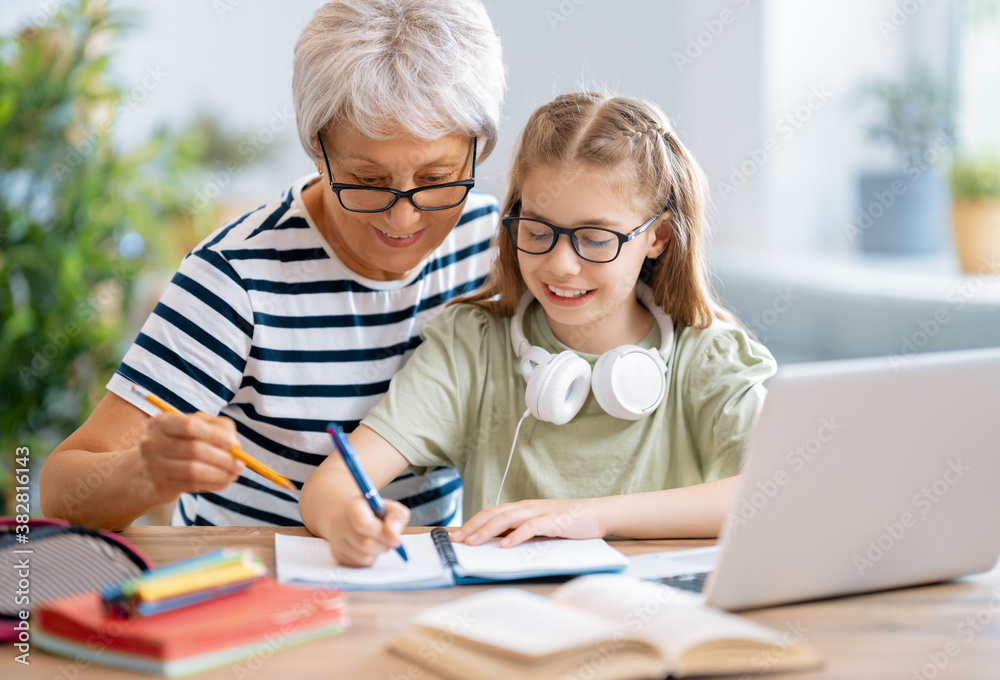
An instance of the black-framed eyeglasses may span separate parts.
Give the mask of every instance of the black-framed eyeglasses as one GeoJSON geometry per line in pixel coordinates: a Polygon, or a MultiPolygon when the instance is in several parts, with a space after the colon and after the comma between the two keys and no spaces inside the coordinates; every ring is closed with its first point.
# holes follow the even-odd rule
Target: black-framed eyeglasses
{"type": "Polygon", "coordinates": [[[662,215],[664,211],[655,215],[638,227],[627,234],[622,234],[608,229],[596,227],[560,228],[541,220],[525,218],[509,214],[501,219],[512,244],[519,250],[531,254],[545,254],[553,249],[560,233],[568,236],[576,253],[584,260],[596,263],[607,263],[617,259],[623,245],[648,229],[662,215]]]}
{"type": "Polygon", "coordinates": [[[388,210],[401,198],[409,199],[413,206],[422,211],[434,211],[451,209],[461,204],[475,184],[475,164],[477,152],[477,138],[473,136],[472,145],[471,178],[454,182],[417,187],[408,191],[399,191],[394,189],[334,182],[329,161],[321,135],[317,135],[330,181],[329,184],[342,206],[348,211],[364,213],[374,213],[388,210]]]}

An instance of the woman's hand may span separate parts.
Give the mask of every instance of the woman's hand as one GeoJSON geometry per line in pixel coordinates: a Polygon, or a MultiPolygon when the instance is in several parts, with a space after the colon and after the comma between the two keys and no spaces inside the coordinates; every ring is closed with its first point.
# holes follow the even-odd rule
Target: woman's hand
{"type": "Polygon", "coordinates": [[[470,545],[477,545],[496,537],[507,534],[500,542],[500,547],[514,547],[535,536],[540,536],[579,539],[604,537],[608,533],[600,515],[601,498],[586,499],[544,500],[528,500],[498,505],[483,509],[463,524],[462,528],[450,534],[452,539],[470,545]]]}
{"type": "Polygon", "coordinates": [[[138,443],[141,474],[151,487],[155,502],[168,502],[176,499],[182,492],[220,491],[236,480],[245,468],[244,464],[229,453],[229,449],[237,445],[235,422],[228,418],[198,413],[190,415],[169,413],[156,416],[149,421],[146,431],[138,443]]]}
{"type": "Polygon", "coordinates": [[[337,504],[327,519],[323,533],[329,544],[331,554],[338,564],[351,567],[370,567],[381,553],[399,546],[403,529],[409,521],[410,512],[406,507],[394,500],[385,500],[386,509],[385,520],[380,520],[361,496],[354,496],[337,504]]]}

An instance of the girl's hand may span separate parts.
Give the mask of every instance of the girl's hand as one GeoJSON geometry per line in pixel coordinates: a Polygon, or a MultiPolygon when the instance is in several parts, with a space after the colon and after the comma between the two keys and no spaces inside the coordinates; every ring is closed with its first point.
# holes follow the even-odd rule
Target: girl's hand
{"type": "Polygon", "coordinates": [[[236,480],[244,469],[244,464],[229,453],[229,449],[237,444],[235,423],[229,418],[198,413],[190,415],[170,413],[151,418],[138,445],[141,474],[152,490],[153,503],[174,501],[183,492],[220,491],[236,480]]]}
{"type": "Polygon", "coordinates": [[[328,518],[323,533],[329,544],[331,554],[338,564],[350,567],[370,567],[381,553],[399,546],[402,532],[409,520],[410,512],[406,507],[394,500],[385,499],[386,511],[385,520],[380,520],[362,497],[356,496],[337,504],[328,518]]]}
{"type": "Polygon", "coordinates": [[[539,536],[580,539],[589,538],[600,538],[606,535],[606,528],[600,516],[600,499],[567,499],[563,500],[528,500],[498,505],[483,509],[463,524],[462,528],[450,534],[453,540],[470,545],[477,545],[509,532],[500,542],[500,547],[514,547],[533,537],[539,536]]]}

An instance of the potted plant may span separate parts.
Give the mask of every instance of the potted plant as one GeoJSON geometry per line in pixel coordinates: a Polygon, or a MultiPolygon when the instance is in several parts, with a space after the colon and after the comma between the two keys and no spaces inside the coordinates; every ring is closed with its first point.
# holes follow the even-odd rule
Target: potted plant
{"type": "Polygon", "coordinates": [[[957,156],[951,169],[951,186],[953,201],[952,215],[953,235],[956,251],[962,270],[970,274],[1000,274],[1000,154],[983,154],[975,156],[957,156]]]}
{"type": "Polygon", "coordinates": [[[924,67],[913,66],[900,81],[884,80],[874,82],[863,89],[863,94],[876,103],[878,114],[868,129],[869,138],[894,146],[897,164],[891,172],[864,173],[860,179],[860,210],[856,224],[862,250],[885,253],[930,253],[938,251],[947,243],[948,191],[933,167],[953,145],[953,127],[954,107],[951,92],[924,67]]]}
{"type": "Polygon", "coordinates": [[[161,260],[172,234],[163,226],[183,218],[191,197],[187,185],[203,181],[209,170],[203,159],[206,142],[200,135],[158,133],[136,148],[120,150],[111,140],[120,112],[127,109],[123,89],[110,76],[110,54],[124,23],[98,2],[84,0],[64,6],[43,24],[0,36],[0,452],[0,514],[8,513],[14,451],[28,451],[32,485],[37,484],[37,468],[55,445],[75,429],[90,412],[121,357],[121,342],[132,338],[127,315],[136,302],[137,279],[148,270],[174,265],[161,260]]]}

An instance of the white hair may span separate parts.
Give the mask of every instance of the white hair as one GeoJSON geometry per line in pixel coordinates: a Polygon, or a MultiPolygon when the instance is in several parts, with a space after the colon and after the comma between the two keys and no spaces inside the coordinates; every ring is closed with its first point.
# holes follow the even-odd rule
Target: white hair
{"type": "Polygon", "coordinates": [[[366,136],[381,139],[404,132],[429,141],[454,132],[479,137],[480,158],[486,157],[496,144],[505,80],[500,41],[480,0],[332,0],[319,8],[297,42],[294,54],[293,97],[300,140],[310,158],[320,160],[317,134],[339,125],[351,126],[366,136]]]}

